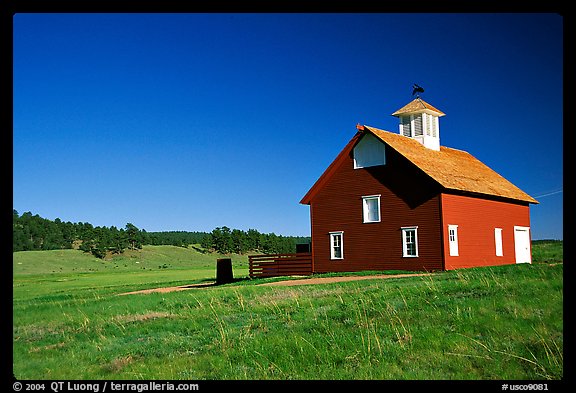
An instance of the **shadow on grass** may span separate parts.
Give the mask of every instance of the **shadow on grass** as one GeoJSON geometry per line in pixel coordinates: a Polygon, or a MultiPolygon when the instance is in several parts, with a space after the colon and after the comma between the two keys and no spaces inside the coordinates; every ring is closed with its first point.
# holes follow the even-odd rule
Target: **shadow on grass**
{"type": "Polygon", "coordinates": [[[232,284],[236,284],[247,281],[252,280],[248,277],[242,277],[238,278],[234,278],[230,281],[220,282],[215,281],[215,279],[211,278],[199,279],[200,283],[180,286],[182,288],[196,288],[215,287],[232,284]]]}

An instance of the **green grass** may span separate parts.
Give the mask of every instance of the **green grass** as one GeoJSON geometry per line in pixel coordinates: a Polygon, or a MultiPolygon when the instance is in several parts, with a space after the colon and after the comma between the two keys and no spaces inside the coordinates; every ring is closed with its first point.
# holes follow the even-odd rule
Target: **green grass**
{"type": "Polygon", "coordinates": [[[267,280],[247,280],[246,257],[234,257],[234,275],[243,282],[162,294],[115,296],[119,293],[140,289],[214,280],[216,256],[168,246],[146,246],[139,255],[114,261],[80,260],[83,256],[73,252],[14,253],[13,308],[14,375],[20,379],[397,379],[559,379],[563,377],[563,263],[539,263],[458,270],[428,276],[289,287],[262,287],[253,285],[267,280]],[[84,264],[90,265],[94,270],[85,270],[84,264]]]}
{"type": "Polygon", "coordinates": [[[563,262],[563,241],[555,240],[539,240],[533,242],[532,247],[532,255],[533,261],[538,262],[555,263],[559,262],[563,262]]]}
{"type": "Polygon", "coordinates": [[[72,273],[85,273],[118,271],[129,272],[145,270],[178,269],[199,269],[206,270],[215,269],[216,258],[231,257],[235,268],[242,268],[247,270],[248,262],[248,257],[237,255],[227,256],[216,254],[204,254],[197,251],[193,248],[187,248],[171,246],[144,246],[142,250],[133,251],[129,250],[108,260],[100,260],[90,254],[75,250],[25,251],[13,253],[14,275],[27,274],[72,273]]]}

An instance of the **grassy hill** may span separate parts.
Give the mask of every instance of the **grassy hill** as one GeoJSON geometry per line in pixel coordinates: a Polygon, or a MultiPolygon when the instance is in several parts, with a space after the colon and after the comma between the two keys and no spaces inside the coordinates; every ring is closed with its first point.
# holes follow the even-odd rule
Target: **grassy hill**
{"type": "Polygon", "coordinates": [[[84,289],[99,289],[103,291],[122,291],[124,287],[128,291],[174,285],[182,285],[214,280],[216,275],[216,260],[223,257],[232,258],[235,278],[248,277],[248,257],[244,255],[236,255],[226,256],[214,253],[204,254],[192,248],[185,248],[173,246],[152,246],[148,245],[137,251],[128,251],[109,260],[102,260],[81,251],[75,250],[25,251],[13,253],[13,285],[15,289],[26,288],[22,295],[31,296],[49,294],[55,292],[67,292],[84,289]]]}
{"type": "Polygon", "coordinates": [[[99,259],[90,254],[77,250],[24,251],[13,253],[14,275],[24,274],[77,273],[120,271],[126,272],[131,271],[169,269],[189,269],[194,268],[207,270],[214,268],[218,258],[231,257],[235,267],[247,267],[249,257],[235,254],[228,256],[212,253],[204,254],[191,247],[187,248],[172,246],[158,246],[146,245],[140,250],[133,251],[129,250],[110,259],[104,260],[99,259]]]}
{"type": "MultiPolygon", "coordinates": [[[[168,246],[146,246],[143,250],[108,261],[101,261],[71,250],[34,253],[14,253],[13,296],[13,370],[18,379],[424,379],[559,379],[563,377],[563,262],[548,256],[531,264],[469,269],[438,273],[429,276],[288,287],[256,286],[262,280],[245,280],[239,283],[161,294],[115,296],[120,293],[140,289],[205,281],[214,279],[216,255],[200,254],[194,250],[168,246]]],[[[247,273],[245,256],[234,256],[234,277],[245,277],[247,273]]]]}

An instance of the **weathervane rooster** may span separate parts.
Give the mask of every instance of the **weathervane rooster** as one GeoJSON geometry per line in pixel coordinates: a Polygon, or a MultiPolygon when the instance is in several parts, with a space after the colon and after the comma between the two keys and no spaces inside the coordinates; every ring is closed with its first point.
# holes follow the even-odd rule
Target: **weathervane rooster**
{"type": "Polygon", "coordinates": [[[418,98],[420,93],[424,93],[424,89],[420,86],[416,84],[413,85],[413,90],[412,94],[414,97],[415,93],[417,98],[418,98]]]}

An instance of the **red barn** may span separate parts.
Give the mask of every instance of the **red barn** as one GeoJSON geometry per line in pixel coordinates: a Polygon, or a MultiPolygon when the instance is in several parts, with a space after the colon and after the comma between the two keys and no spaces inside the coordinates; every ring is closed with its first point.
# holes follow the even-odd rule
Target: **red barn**
{"type": "Polygon", "coordinates": [[[439,146],[439,118],[445,114],[418,97],[394,113],[400,120],[400,133],[393,133],[368,126],[357,125],[357,132],[299,203],[310,205],[313,272],[330,272],[376,270],[447,270],[459,268],[531,262],[531,246],[529,205],[537,201],[474,157],[465,151],[439,146]]]}

